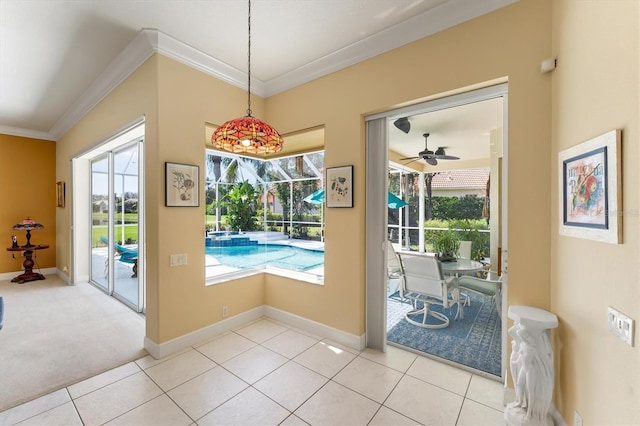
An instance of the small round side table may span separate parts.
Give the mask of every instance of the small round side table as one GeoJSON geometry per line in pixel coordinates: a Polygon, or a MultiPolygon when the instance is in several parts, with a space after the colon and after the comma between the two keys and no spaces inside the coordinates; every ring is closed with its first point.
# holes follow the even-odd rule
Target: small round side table
{"type": "Polygon", "coordinates": [[[10,282],[16,282],[20,284],[31,281],[40,280],[44,280],[45,276],[39,273],[33,272],[33,267],[35,263],[32,258],[33,256],[33,252],[36,250],[48,249],[49,245],[39,244],[41,245],[34,245],[30,247],[11,247],[7,248],[7,251],[14,252],[24,252],[23,255],[25,258],[23,265],[25,272],[13,278],[10,282]]]}

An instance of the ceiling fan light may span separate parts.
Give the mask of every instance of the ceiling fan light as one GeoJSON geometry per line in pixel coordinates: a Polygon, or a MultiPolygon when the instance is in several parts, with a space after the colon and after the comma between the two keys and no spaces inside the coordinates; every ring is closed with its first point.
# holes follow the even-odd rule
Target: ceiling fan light
{"type": "Polygon", "coordinates": [[[411,127],[411,123],[409,121],[407,117],[402,117],[394,121],[394,126],[403,132],[407,134],[409,133],[411,127]]]}

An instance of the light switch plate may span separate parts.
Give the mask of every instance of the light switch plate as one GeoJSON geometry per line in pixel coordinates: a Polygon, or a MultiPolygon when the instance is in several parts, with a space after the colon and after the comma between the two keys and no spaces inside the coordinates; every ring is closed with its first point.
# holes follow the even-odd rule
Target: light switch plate
{"type": "Polygon", "coordinates": [[[609,330],[627,344],[633,347],[634,345],[633,339],[635,326],[635,321],[612,307],[608,307],[607,314],[607,321],[609,330]]]}
{"type": "Polygon", "coordinates": [[[186,265],[187,263],[187,255],[188,254],[185,253],[181,254],[172,254],[170,258],[170,267],[186,265]]]}

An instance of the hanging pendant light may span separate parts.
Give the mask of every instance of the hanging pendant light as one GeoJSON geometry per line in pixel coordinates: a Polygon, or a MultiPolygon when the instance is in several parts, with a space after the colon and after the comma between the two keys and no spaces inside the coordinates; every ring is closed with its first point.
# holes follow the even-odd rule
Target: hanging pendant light
{"type": "Polygon", "coordinates": [[[248,90],[247,88],[248,102],[247,115],[243,117],[234,119],[226,122],[216,129],[212,136],[212,144],[216,148],[236,153],[244,153],[267,154],[279,152],[282,148],[284,142],[282,136],[272,127],[268,124],[256,118],[252,117],[251,112],[251,0],[248,3],[248,90]]]}

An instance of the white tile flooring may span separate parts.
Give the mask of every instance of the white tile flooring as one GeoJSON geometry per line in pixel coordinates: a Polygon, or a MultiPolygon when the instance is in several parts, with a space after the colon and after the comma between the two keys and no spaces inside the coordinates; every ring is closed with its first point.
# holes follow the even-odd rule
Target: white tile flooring
{"type": "Polygon", "coordinates": [[[272,425],[405,425],[414,424],[437,425],[503,425],[502,399],[503,389],[500,383],[394,347],[389,347],[386,353],[369,349],[357,351],[268,319],[263,318],[161,360],[146,357],[0,413],[0,425],[272,425]]]}

